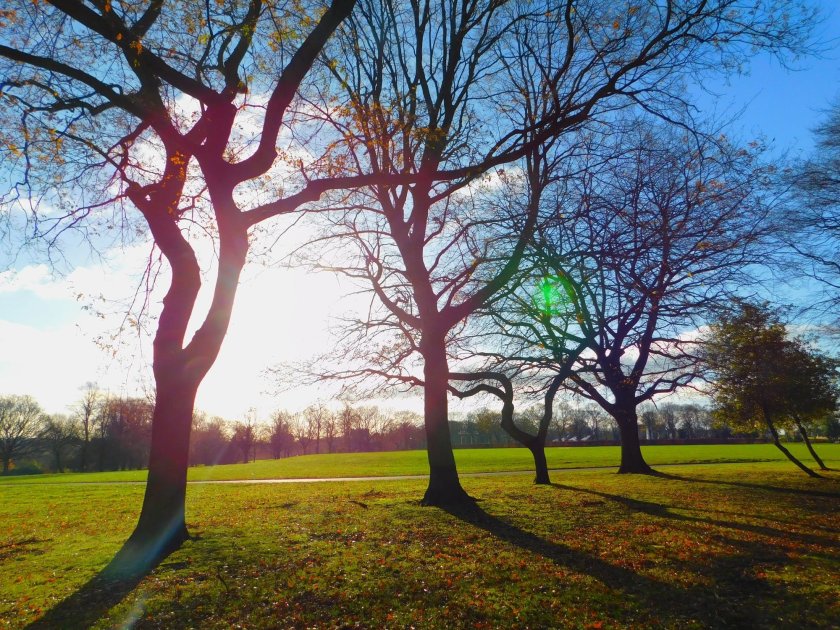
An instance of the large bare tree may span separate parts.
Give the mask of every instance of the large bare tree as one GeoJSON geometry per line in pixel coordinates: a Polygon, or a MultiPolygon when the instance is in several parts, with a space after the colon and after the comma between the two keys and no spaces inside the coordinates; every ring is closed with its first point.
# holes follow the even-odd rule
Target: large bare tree
{"type": "Polygon", "coordinates": [[[650,472],[639,447],[637,406],[642,403],[691,384],[699,375],[697,332],[713,309],[754,283],[753,266],[767,262],[770,206],[765,196],[769,169],[758,160],[757,152],[700,136],[692,136],[646,121],[611,127],[607,135],[593,142],[565,203],[557,209],[554,222],[545,224],[533,246],[534,265],[545,273],[534,307],[535,315],[528,324],[500,315],[517,347],[512,356],[518,361],[558,373],[566,366],[553,356],[566,345],[582,343],[586,345],[565,387],[599,404],[618,424],[622,444],[620,473],[650,472]],[[558,319],[550,311],[555,309],[575,317],[558,319]]]}

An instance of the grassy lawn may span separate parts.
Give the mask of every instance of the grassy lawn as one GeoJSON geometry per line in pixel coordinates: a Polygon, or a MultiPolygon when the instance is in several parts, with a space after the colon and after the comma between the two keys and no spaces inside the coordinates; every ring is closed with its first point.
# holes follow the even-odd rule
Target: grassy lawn
{"type": "Polygon", "coordinates": [[[834,628],[840,619],[840,473],[832,470],[825,479],[811,479],[784,462],[670,468],[664,477],[620,476],[608,470],[556,472],[553,486],[537,487],[524,475],[464,478],[464,487],[479,500],[477,510],[457,513],[418,506],[424,480],[284,485],[195,485],[188,491],[188,522],[196,537],[128,592],[97,592],[87,583],[105,565],[133,527],[142,495],[142,485],[3,485],[0,492],[0,626],[18,628],[40,618],[42,627],[219,628],[244,627],[503,627],[640,628],[745,627],[834,628]]]}
{"type": "MultiPolygon", "coordinates": [[[[277,460],[261,460],[249,463],[191,468],[188,473],[189,481],[253,479],[270,479],[413,475],[424,475],[429,472],[425,451],[397,451],[399,452],[307,455],[277,460]]],[[[698,463],[720,463],[786,461],[781,453],[772,444],[748,444],[744,445],[706,445],[644,446],[642,452],[651,465],[698,463]]],[[[529,471],[534,468],[530,452],[523,448],[497,448],[493,449],[455,449],[459,472],[466,473],[505,471],[529,471]]],[[[619,446],[599,446],[595,447],[559,447],[546,449],[549,468],[617,467],[620,459],[619,446]]],[[[145,481],[146,471],[120,471],[118,472],[27,476],[0,478],[0,483],[22,483],[120,481],[145,481]]],[[[820,444],[815,447],[826,462],[840,463],[840,444],[820,444]]],[[[788,444],[790,450],[809,465],[812,461],[803,444],[788,444]]]]}

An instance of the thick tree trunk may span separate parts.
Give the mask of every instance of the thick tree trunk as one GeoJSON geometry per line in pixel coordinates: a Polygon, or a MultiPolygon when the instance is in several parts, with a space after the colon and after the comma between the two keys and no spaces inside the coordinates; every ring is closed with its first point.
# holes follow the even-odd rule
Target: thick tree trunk
{"type": "Polygon", "coordinates": [[[198,383],[184,383],[173,370],[171,378],[159,378],[153,417],[151,446],[149,461],[149,472],[142,509],[136,528],[110,566],[114,572],[128,576],[146,572],[189,538],[185,521],[185,499],[192,414],[198,383]]]}
{"type": "Polygon", "coordinates": [[[465,505],[472,502],[471,497],[462,489],[456,468],[448,421],[448,369],[443,339],[434,344],[428,342],[424,344],[424,415],[427,450],[430,470],[429,485],[420,504],[429,506],[452,506],[465,505]]]}
{"type": "Polygon", "coordinates": [[[797,419],[796,421],[797,427],[812,457],[817,463],[822,470],[829,470],[829,468],[825,465],[823,461],[816,452],[810,440],[804,425],[797,419]]]}
{"type": "Polygon", "coordinates": [[[551,484],[545,452],[545,444],[547,433],[547,423],[544,415],[538,435],[534,436],[517,427],[513,419],[514,409],[512,397],[512,391],[509,390],[503,405],[501,425],[504,430],[519,443],[528,448],[534,458],[535,474],[534,484],[551,484]]]}
{"type": "Polygon", "coordinates": [[[154,343],[153,369],[156,387],[148,477],[142,510],[135,530],[107,569],[108,574],[120,579],[137,576],[149,570],[189,538],[185,522],[185,499],[191,425],[198,386],[216,359],[229,324],[236,288],[247,250],[247,236],[244,228],[224,227],[219,220],[220,244],[219,264],[213,298],[204,321],[185,348],[185,336],[201,285],[200,269],[193,250],[176,223],[153,214],[146,215],[156,240],[172,268],[171,283],[164,300],[154,343]]]}
{"type": "Polygon", "coordinates": [[[623,474],[627,473],[642,474],[650,474],[654,471],[644,460],[638,435],[638,422],[635,408],[618,413],[614,416],[619,428],[621,440],[621,463],[618,473],[623,474]]]}
{"type": "Polygon", "coordinates": [[[550,481],[545,450],[544,443],[536,439],[532,444],[528,445],[528,447],[534,459],[535,469],[535,484],[550,484],[550,481]]]}
{"type": "Polygon", "coordinates": [[[10,458],[6,457],[3,457],[3,467],[2,474],[7,474],[9,470],[10,466],[10,458]]]}

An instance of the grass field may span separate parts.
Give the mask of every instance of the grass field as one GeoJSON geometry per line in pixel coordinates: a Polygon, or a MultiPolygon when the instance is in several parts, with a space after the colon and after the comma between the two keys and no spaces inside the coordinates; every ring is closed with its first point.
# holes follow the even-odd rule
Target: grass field
{"type": "MultiPolygon", "coordinates": [[[[134,525],[144,489],[139,485],[11,484],[0,487],[0,626],[67,627],[209,628],[254,627],[451,627],[690,628],[694,627],[831,628],[840,623],[840,473],[831,470],[824,479],[811,479],[785,462],[670,468],[663,477],[619,476],[608,470],[569,470],[555,472],[552,486],[537,487],[524,475],[464,478],[463,485],[478,501],[476,510],[449,512],[417,505],[426,483],[422,480],[344,482],[282,485],[191,485],[188,494],[188,522],[195,537],[129,591],[97,590],[91,580],[117,550],[134,525]]],[[[340,469],[322,461],[322,469],[340,469]]]]}
{"type": "MultiPolygon", "coordinates": [[[[361,453],[300,456],[277,460],[261,460],[246,464],[194,467],[189,469],[188,480],[193,481],[252,479],[326,478],[339,477],[412,475],[428,474],[428,465],[425,451],[398,451],[379,453],[361,453]]],[[[770,444],[747,444],[743,445],[707,445],[645,446],[642,450],[647,461],[653,465],[699,463],[722,463],[786,461],[777,448],[770,444]]],[[[497,448],[493,449],[455,449],[459,472],[466,473],[533,470],[533,458],[525,448],[497,448]]],[[[556,469],[618,466],[621,454],[617,446],[565,447],[547,448],[546,453],[549,467],[556,469]]],[[[105,481],[145,481],[146,470],[97,473],[0,477],[0,483],[100,482],[105,481]]],[[[825,461],[840,463],[840,444],[818,444],[816,448],[825,461]]],[[[812,461],[803,444],[789,444],[790,451],[807,462],[812,461]]]]}

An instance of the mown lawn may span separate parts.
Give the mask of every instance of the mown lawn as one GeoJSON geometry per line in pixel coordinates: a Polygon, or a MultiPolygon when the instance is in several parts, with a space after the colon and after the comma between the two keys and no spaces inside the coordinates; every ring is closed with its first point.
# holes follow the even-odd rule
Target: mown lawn
{"type": "MultiPolygon", "coordinates": [[[[428,475],[426,451],[399,451],[397,452],[306,455],[276,460],[261,460],[245,464],[192,467],[188,472],[189,481],[253,479],[272,479],[414,475],[428,475]]],[[[770,444],[748,444],[744,445],[708,445],[644,446],[642,452],[651,465],[698,463],[718,463],[786,461],[780,451],[770,444]]],[[[533,460],[526,448],[495,448],[491,449],[455,449],[459,472],[466,473],[533,470],[533,460]]],[[[599,446],[595,447],[561,447],[547,448],[548,467],[558,469],[593,467],[617,467],[620,460],[620,451],[618,446],[599,446]]],[[[45,483],[56,482],[145,481],[146,470],[97,473],[0,477],[0,483],[45,483]]],[[[824,460],[840,464],[840,444],[818,444],[816,448],[824,460]]],[[[811,461],[804,444],[788,444],[791,451],[811,466],[811,461]]]]}
{"type": "Polygon", "coordinates": [[[663,477],[621,476],[605,470],[556,472],[552,487],[536,487],[523,475],[464,478],[464,487],[478,500],[477,509],[454,513],[417,505],[425,485],[423,480],[341,482],[316,484],[194,485],[188,491],[188,521],[196,537],[128,592],[94,590],[91,581],[132,529],[143,493],[140,485],[5,485],[0,490],[0,625],[17,628],[39,619],[38,627],[218,628],[245,627],[453,627],[690,628],[694,627],[831,628],[840,621],[840,472],[830,471],[825,479],[811,479],[784,462],[670,468],[663,477]]]}

